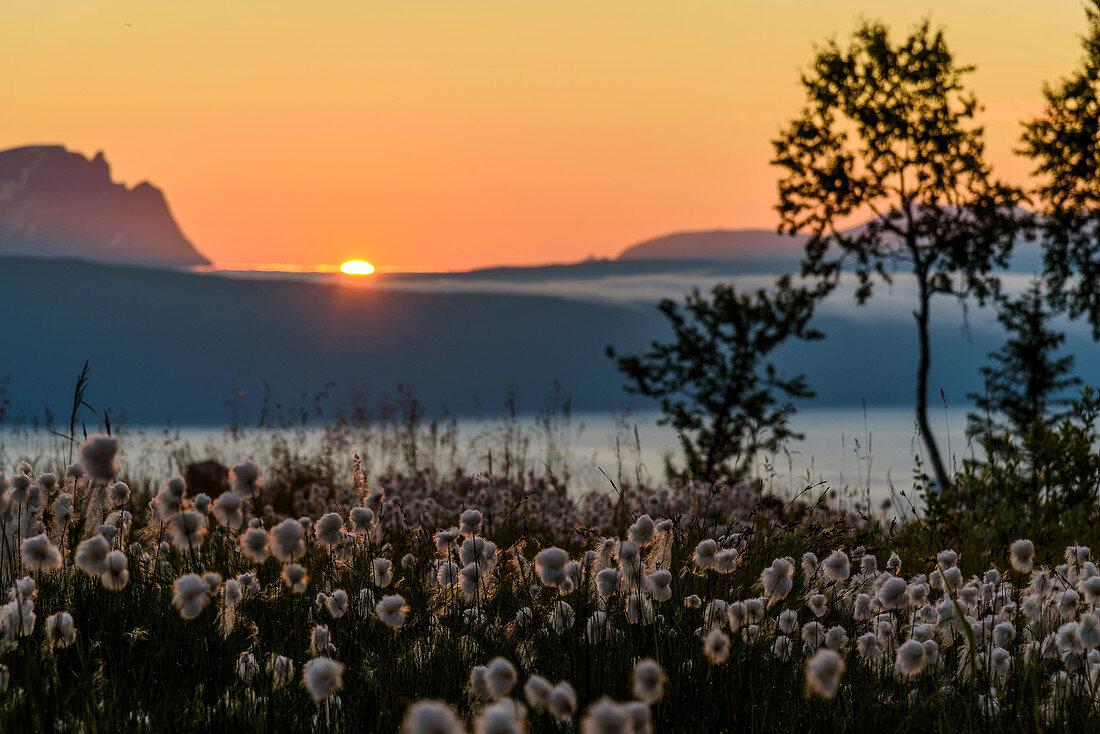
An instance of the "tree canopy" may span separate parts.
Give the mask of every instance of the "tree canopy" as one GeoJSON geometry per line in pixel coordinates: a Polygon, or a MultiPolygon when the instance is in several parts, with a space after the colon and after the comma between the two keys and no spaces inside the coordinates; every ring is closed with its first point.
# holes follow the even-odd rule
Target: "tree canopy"
{"type": "Polygon", "coordinates": [[[816,302],[814,289],[793,285],[789,276],[780,277],[774,290],[739,291],[731,284],[717,284],[708,296],[694,288],[682,304],[666,298],[658,306],[673,328],[671,341],[653,341],[648,352],[620,357],[610,346],[608,352],[628,379],[627,392],[657,399],[663,414],[658,423],[671,426],[677,431],[684,454],[684,467],[665,466],[669,475],[713,481],[736,481],[744,478],[758,449],[775,451],[788,439],[802,437],[789,428],[789,419],[796,412],[791,400],[814,396],[804,375],[783,376],[768,357],[789,338],[819,339],[822,335],[808,325],[816,302]]]}
{"type": "Polygon", "coordinates": [[[784,171],[779,187],[780,232],[809,234],[802,272],[834,286],[844,268],[850,266],[859,282],[855,298],[862,304],[871,296],[876,279],[890,283],[898,270],[915,278],[918,298],[914,312],[920,345],[916,389],[917,422],[940,487],[948,485],[948,474],[928,421],[926,408],[931,348],[929,337],[930,300],[934,295],[973,296],[981,302],[1000,291],[993,270],[1005,266],[1021,224],[1021,191],[994,179],[985,157],[983,128],[974,121],[980,105],[963,81],[973,67],[957,64],[942,33],[925,20],[897,44],[882,23],[866,22],[857,28],[847,48],[832,40],[821,48],[801,79],[807,103],[774,142],[774,163],[784,171]]]}

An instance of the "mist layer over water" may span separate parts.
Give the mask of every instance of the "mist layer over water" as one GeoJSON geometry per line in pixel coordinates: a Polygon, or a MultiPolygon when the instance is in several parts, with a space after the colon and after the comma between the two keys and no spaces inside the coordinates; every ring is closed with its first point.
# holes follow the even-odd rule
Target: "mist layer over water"
{"type": "MultiPolygon", "coordinates": [[[[674,430],[658,424],[658,413],[625,414],[583,413],[549,420],[532,415],[506,419],[466,419],[420,426],[415,443],[400,426],[340,429],[308,426],[295,428],[226,428],[125,427],[116,431],[122,439],[122,472],[136,488],[157,486],[170,475],[182,472],[188,462],[214,459],[226,464],[250,457],[266,467],[274,466],[287,454],[320,458],[350,472],[353,452],[358,453],[369,476],[410,469],[410,463],[445,474],[461,468],[468,472],[553,473],[576,492],[613,490],[611,484],[663,483],[665,457],[678,458],[679,446],[674,430]]],[[[754,471],[777,496],[788,498],[810,486],[815,495],[829,488],[879,501],[895,490],[911,490],[918,459],[924,458],[911,409],[900,407],[804,409],[794,417],[792,427],[805,435],[803,440],[790,442],[780,453],[757,455],[754,471]]],[[[60,471],[69,460],[70,441],[44,429],[0,429],[0,468],[10,471],[20,459],[30,461],[37,471],[60,471]]],[[[966,407],[931,412],[941,447],[956,465],[973,453],[965,438],[966,407]]]]}

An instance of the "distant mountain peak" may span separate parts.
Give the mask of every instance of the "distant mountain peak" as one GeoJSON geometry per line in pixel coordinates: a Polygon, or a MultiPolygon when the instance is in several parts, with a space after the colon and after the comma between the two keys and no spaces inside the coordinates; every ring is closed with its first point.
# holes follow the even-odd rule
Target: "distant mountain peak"
{"type": "Polygon", "coordinates": [[[0,256],[66,257],[105,262],[173,266],[193,266],[211,264],[183,234],[175,220],[161,191],[147,181],[130,188],[111,179],[110,166],[102,150],[90,159],[61,145],[31,145],[0,151],[0,256]]]}
{"type": "Polygon", "coordinates": [[[774,230],[753,229],[735,230],[714,229],[716,230],[678,232],[642,242],[627,248],[618,256],[617,260],[637,260],[648,259],[659,260],[674,259],[727,260],[747,257],[760,258],[801,256],[807,237],[777,234],[774,230]]]}

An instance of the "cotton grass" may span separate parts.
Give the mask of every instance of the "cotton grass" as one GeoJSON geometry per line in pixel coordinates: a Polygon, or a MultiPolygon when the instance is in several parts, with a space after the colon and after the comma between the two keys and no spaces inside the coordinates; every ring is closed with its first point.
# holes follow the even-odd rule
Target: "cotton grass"
{"type": "Polygon", "coordinates": [[[210,589],[203,577],[193,573],[189,573],[177,578],[173,585],[173,603],[179,611],[181,618],[188,620],[194,619],[199,616],[210,599],[210,589]]]}
{"type": "Polygon", "coordinates": [[[24,567],[30,572],[35,573],[47,572],[60,569],[62,565],[62,559],[60,551],[50,543],[49,538],[43,533],[24,540],[21,547],[21,555],[24,567]]]}
{"type": "Polygon", "coordinates": [[[375,610],[378,617],[385,625],[393,629],[397,629],[403,626],[409,609],[404,598],[400,595],[391,595],[382,598],[376,605],[375,610]]]}
{"type": "Polygon", "coordinates": [[[823,698],[830,699],[835,695],[846,667],[844,660],[833,650],[822,648],[806,661],[805,676],[808,690],[812,693],[823,698]]]}
{"type": "Polygon", "coordinates": [[[332,696],[342,688],[344,667],[342,663],[327,657],[316,657],[307,662],[303,667],[302,683],[314,701],[318,704],[332,696]]]}
{"type": "Polygon", "coordinates": [[[666,680],[666,676],[660,665],[654,659],[646,658],[636,662],[633,672],[632,683],[632,689],[634,696],[639,700],[651,704],[660,700],[664,693],[664,687],[666,680]]]}
{"type": "Polygon", "coordinates": [[[463,734],[464,729],[460,720],[452,707],[442,701],[436,700],[423,700],[412,704],[407,711],[402,722],[401,734],[463,734]]]}

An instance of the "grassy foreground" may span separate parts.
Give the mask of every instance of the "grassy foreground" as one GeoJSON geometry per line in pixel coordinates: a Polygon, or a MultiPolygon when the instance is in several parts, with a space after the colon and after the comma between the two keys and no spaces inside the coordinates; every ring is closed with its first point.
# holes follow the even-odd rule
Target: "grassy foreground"
{"type": "Polygon", "coordinates": [[[0,610],[0,729],[7,731],[294,731],[559,732],[1064,729],[1096,726],[1100,661],[1100,576],[1083,544],[1064,549],[1006,539],[999,546],[932,537],[918,520],[899,523],[887,510],[838,510],[828,498],[783,504],[751,485],[625,489],[576,499],[548,478],[418,474],[368,481],[356,467],[340,490],[301,489],[290,505],[318,508],[310,517],[286,518],[270,504],[274,487],[250,461],[234,466],[230,490],[216,498],[194,493],[172,478],[150,499],[117,482],[116,440],[94,435],[82,446],[81,461],[59,477],[22,464],[4,481],[1,573],[7,602],[0,610]]]}

